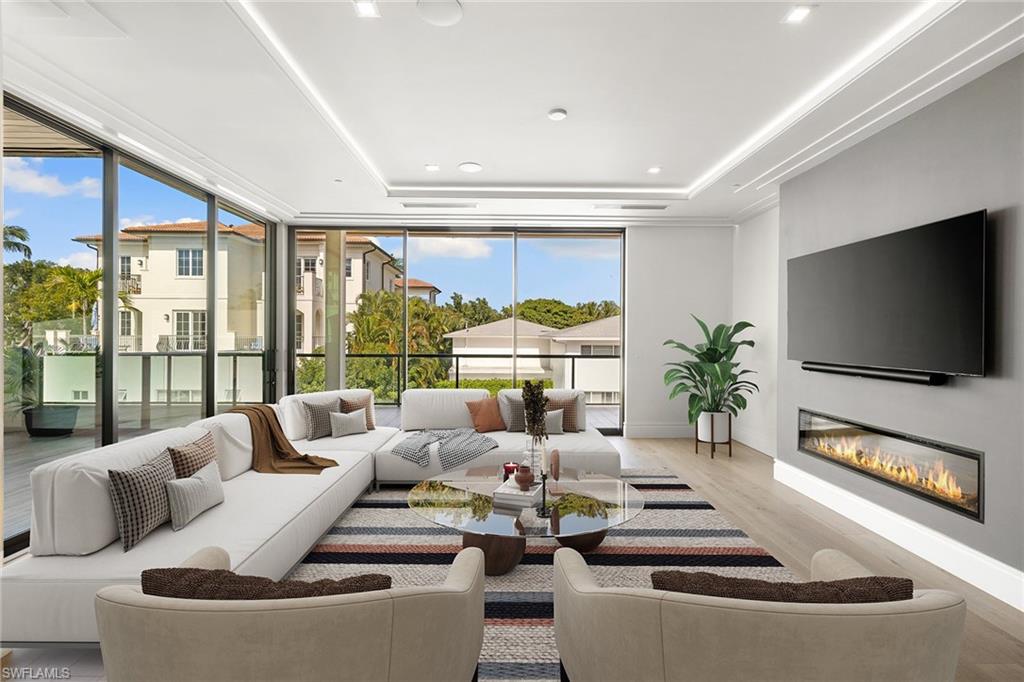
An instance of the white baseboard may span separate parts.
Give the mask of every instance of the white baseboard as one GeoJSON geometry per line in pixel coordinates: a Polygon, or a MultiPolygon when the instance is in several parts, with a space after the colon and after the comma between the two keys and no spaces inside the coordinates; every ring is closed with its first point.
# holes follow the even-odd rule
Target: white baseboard
{"type": "Polygon", "coordinates": [[[684,423],[633,423],[626,421],[623,425],[623,436],[627,438],[678,438],[693,437],[695,432],[694,427],[684,423]]]}
{"type": "Polygon", "coordinates": [[[786,463],[776,460],[774,464],[774,479],[832,509],[871,531],[895,543],[1019,610],[1024,611],[1024,572],[965,545],[943,534],[786,463]]]}

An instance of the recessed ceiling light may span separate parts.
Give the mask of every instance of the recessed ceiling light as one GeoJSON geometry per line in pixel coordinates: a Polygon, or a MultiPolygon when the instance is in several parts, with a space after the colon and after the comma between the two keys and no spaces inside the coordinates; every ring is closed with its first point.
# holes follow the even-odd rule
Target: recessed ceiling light
{"type": "Polygon", "coordinates": [[[483,170],[482,165],[476,162],[466,161],[468,162],[463,162],[458,165],[459,170],[466,173],[477,173],[483,170]]]}
{"type": "Polygon", "coordinates": [[[653,166],[648,168],[646,172],[651,175],[655,175],[659,174],[662,170],[663,169],[659,166],[653,166]]]}
{"type": "Polygon", "coordinates": [[[342,183],[344,179],[340,178],[334,178],[333,182],[334,181],[336,183],[342,183]]]}
{"type": "Polygon", "coordinates": [[[435,163],[427,163],[424,167],[426,172],[436,172],[440,171],[440,165],[435,163]]]}
{"type": "Polygon", "coordinates": [[[357,17],[362,18],[380,18],[381,16],[380,10],[377,4],[376,0],[353,0],[357,17]]]}
{"type": "Polygon", "coordinates": [[[803,5],[798,5],[791,8],[783,20],[783,23],[792,24],[799,24],[803,22],[811,12],[811,6],[803,5]]]}
{"type": "Polygon", "coordinates": [[[567,119],[567,111],[563,108],[554,108],[549,111],[547,115],[550,120],[555,121],[561,121],[567,119]]]}

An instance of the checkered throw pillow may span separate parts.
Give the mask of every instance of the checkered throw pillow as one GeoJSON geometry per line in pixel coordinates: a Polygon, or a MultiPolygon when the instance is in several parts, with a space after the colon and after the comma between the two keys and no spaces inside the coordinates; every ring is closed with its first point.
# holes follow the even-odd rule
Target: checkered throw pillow
{"type": "Polygon", "coordinates": [[[555,399],[549,398],[546,408],[547,413],[557,410],[563,410],[563,417],[562,428],[565,433],[575,432],[579,431],[577,419],[577,402],[576,398],[560,399],[555,399]]]}
{"type": "Polygon", "coordinates": [[[323,403],[307,402],[303,401],[307,441],[331,436],[330,412],[341,412],[340,404],[336,402],[323,403]]]}
{"type": "Polygon", "coordinates": [[[343,398],[340,399],[340,411],[347,414],[361,409],[365,409],[366,421],[366,430],[375,430],[375,424],[372,406],[371,395],[367,395],[361,399],[350,400],[343,398]]]}
{"type": "Polygon", "coordinates": [[[508,432],[525,432],[525,407],[524,402],[521,396],[515,396],[507,394],[501,394],[499,398],[499,410],[508,432]]]}
{"type": "Polygon", "coordinates": [[[167,448],[174,468],[176,478],[180,479],[190,477],[201,469],[215,460],[217,454],[213,437],[210,432],[195,441],[185,445],[167,448]]]}
{"type": "Polygon", "coordinates": [[[124,552],[130,550],[150,532],[171,519],[166,486],[166,482],[175,480],[175,470],[169,454],[166,450],[145,465],[126,470],[108,470],[111,495],[124,552]]]}

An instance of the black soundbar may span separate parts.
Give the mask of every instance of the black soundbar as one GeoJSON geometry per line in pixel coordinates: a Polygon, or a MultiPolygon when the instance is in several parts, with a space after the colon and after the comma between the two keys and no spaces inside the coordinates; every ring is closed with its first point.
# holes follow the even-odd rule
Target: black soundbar
{"type": "Polygon", "coordinates": [[[886,369],[805,361],[801,363],[802,370],[817,372],[904,382],[933,386],[945,384],[948,374],[907,370],[886,369]]]}

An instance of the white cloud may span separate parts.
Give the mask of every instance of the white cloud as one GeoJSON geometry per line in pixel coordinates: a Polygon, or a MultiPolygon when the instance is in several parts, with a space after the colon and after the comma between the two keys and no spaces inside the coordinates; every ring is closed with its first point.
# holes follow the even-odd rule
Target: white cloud
{"type": "Polygon", "coordinates": [[[4,223],[12,222],[16,217],[22,213],[22,209],[18,208],[13,208],[11,209],[5,209],[3,213],[3,219],[4,223]]]}
{"type": "Polygon", "coordinates": [[[558,239],[554,240],[537,240],[536,244],[539,249],[554,257],[584,260],[617,260],[620,256],[619,240],[615,239],[589,239],[583,240],[558,239]]]}
{"type": "Polygon", "coordinates": [[[481,239],[468,237],[410,237],[408,244],[410,261],[416,261],[428,258],[446,258],[477,259],[490,257],[493,251],[491,245],[481,239]]]}
{"type": "Polygon", "coordinates": [[[61,265],[69,265],[75,267],[93,269],[96,267],[96,253],[93,251],[78,251],[57,259],[57,263],[61,265]]]}
{"type": "Polygon", "coordinates": [[[33,194],[39,194],[49,197],[67,196],[76,194],[90,198],[99,198],[101,185],[99,178],[86,176],[73,183],[66,183],[54,174],[46,174],[41,171],[42,159],[27,159],[20,157],[3,158],[4,176],[4,186],[15,192],[33,194]]]}
{"type": "Polygon", "coordinates": [[[178,219],[173,222],[178,223],[185,223],[198,222],[201,220],[197,218],[188,217],[184,217],[178,219]]]}
{"type": "Polygon", "coordinates": [[[141,226],[157,224],[153,215],[147,214],[133,217],[127,217],[121,218],[119,222],[122,229],[129,227],[141,226]]]}

